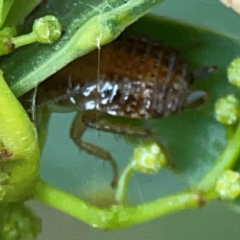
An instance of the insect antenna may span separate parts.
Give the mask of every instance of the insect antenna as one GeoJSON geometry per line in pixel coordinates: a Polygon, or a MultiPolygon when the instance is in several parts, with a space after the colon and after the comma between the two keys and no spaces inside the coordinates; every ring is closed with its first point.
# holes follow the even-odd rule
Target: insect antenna
{"type": "Polygon", "coordinates": [[[193,80],[198,79],[207,79],[211,77],[215,74],[217,70],[217,66],[202,66],[202,67],[195,69],[192,74],[193,76],[193,80]]]}

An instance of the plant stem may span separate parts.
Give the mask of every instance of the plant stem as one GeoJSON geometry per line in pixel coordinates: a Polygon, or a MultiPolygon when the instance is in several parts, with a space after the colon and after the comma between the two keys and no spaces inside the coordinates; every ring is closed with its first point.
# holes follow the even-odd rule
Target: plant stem
{"type": "Polygon", "coordinates": [[[25,45],[33,43],[37,41],[37,37],[35,33],[30,33],[28,34],[24,34],[26,35],[19,36],[12,38],[12,42],[14,45],[15,49],[25,45]]]}
{"type": "Polygon", "coordinates": [[[133,207],[127,207],[119,205],[112,206],[112,207],[104,210],[86,203],[80,199],[54,187],[42,180],[39,180],[33,193],[33,198],[39,201],[62,211],[72,216],[77,218],[94,227],[108,230],[122,228],[153,219],[160,216],[182,210],[190,207],[195,208],[199,207],[201,202],[200,196],[194,192],[181,192],[175,195],[168,196],[149,203],[133,207]]]}
{"type": "Polygon", "coordinates": [[[116,188],[115,198],[116,202],[120,204],[124,204],[126,197],[126,193],[129,180],[134,171],[132,164],[132,162],[130,162],[124,169],[122,173],[118,182],[117,189],[116,188]]]}
{"type": "Polygon", "coordinates": [[[33,192],[33,198],[43,203],[53,207],[60,210],[89,224],[95,227],[103,228],[105,225],[105,221],[108,221],[103,217],[107,217],[108,214],[105,211],[94,206],[89,205],[82,200],[57,188],[40,179],[37,184],[33,192]]]}
{"type": "Polygon", "coordinates": [[[232,139],[229,139],[227,146],[217,160],[214,166],[204,178],[198,185],[198,189],[208,192],[213,191],[215,186],[215,184],[218,178],[223,171],[226,170],[230,169],[235,163],[238,159],[240,152],[240,124],[239,124],[236,129],[235,133],[232,137],[232,139]]]}
{"type": "Polygon", "coordinates": [[[157,199],[155,201],[133,207],[116,207],[116,209],[112,208],[111,211],[116,212],[118,209],[117,215],[115,212],[115,221],[109,222],[109,229],[114,229],[127,227],[136,224],[154,219],[162,216],[168,214],[183,210],[187,208],[199,208],[202,203],[201,197],[195,192],[187,191],[183,191],[185,192],[180,192],[176,194],[157,199]]]}
{"type": "Polygon", "coordinates": [[[224,125],[225,131],[225,137],[227,141],[231,140],[233,137],[236,131],[236,129],[237,125],[226,125],[225,127],[224,125]]]}

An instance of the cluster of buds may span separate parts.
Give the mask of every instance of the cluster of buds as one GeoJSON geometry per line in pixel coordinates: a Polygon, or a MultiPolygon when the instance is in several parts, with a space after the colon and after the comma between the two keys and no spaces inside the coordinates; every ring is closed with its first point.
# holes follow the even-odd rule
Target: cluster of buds
{"type": "Polygon", "coordinates": [[[228,95],[217,100],[217,101],[215,105],[215,118],[221,123],[225,125],[232,125],[236,123],[238,121],[240,113],[239,104],[239,100],[232,94],[230,94],[228,95]]]}
{"type": "MultiPolygon", "coordinates": [[[[240,103],[236,96],[230,94],[217,100],[215,104],[215,116],[216,120],[226,126],[235,126],[239,122],[240,112],[240,103]]],[[[221,199],[228,200],[233,200],[237,198],[240,194],[240,175],[238,172],[231,170],[225,170],[218,179],[216,183],[215,190],[221,199]]],[[[229,83],[230,83],[240,89],[240,57],[231,62],[227,70],[227,75],[229,83]]]]}
{"type": "Polygon", "coordinates": [[[218,179],[215,190],[217,190],[216,191],[222,199],[229,200],[233,200],[239,196],[240,192],[240,174],[237,172],[230,170],[226,170],[228,171],[224,171],[220,177],[218,179]]]}
{"type": "Polygon", "coordinates": [[[166,163],[167,162],[166,157],[162,150],[158,144],[154,142],[144,142],[135,148],[134,151],[132,158],[132,162],[131,163],[132,167],[135,171],[139,171],[143,173],[157,173],[166,163]]]}
{"type": "MultiPolygon", "coordinates": [[[[239,119],[240,113],[240,104],[238,99],[233,94],[229,94],[229,95],[223,97],[217,100],[216,104],[215,105],[215,117],[218,121],[224,125],[233,125],[237,123],[239,119]]],[[[227,70],[228,79],[231,84],[239,88],[240,88],[240,58],[238,58],[231,62],[231,63],[227,70]]]]}
{"type": "Polygon", "coordinates": [[[138,171],[147,174],[152,174],[157,173],[160,169],[166,165],[167,159],[162,148],[161,149],[160,145],[153,141],[145,141],[138,145],[134,150],[133,155],[129,164],[126,166],[119,179],[117,190],[115,195],[115,199],[119,204],[123,204],[125,200],[126,190],[127,184],[131,175],[134,173],[132,172],[138,171]]]}

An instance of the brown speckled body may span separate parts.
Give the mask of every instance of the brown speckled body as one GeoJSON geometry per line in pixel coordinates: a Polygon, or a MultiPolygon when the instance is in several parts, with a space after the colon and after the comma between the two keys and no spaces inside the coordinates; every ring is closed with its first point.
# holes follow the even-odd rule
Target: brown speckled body
{"type": "Polygon", "coordinates": [[[40,85],[38,95],[38,104],[44,104],[44,102],[53,103],[58,105],[69,106],[82,111],[95,110],[107,113],[111,115],[122,116],[134,118],[152,118],[169,116],[176,113],[185,106],[187,97],[190,93],[189,86],[189,77],[186,63],[180,59],[176,51],[167,48],[157,44],[150,44],[144,39],[138,39],[121,38],[101,48],[100,55],[98,50],[92,52],[76,60],[54,75],[50,77],[50,80],[40,85]],[[44,94],[44,98],[40,97],[44,94]]]}

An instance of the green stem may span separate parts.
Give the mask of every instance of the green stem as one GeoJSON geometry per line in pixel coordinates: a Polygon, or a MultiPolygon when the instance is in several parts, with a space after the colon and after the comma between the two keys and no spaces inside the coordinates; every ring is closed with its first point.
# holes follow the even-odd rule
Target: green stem
{"type": "MultiPolygon", "coordinates": [[[[199,208],[202,203],[201,197],[195,192],[187,191],[183,191],[185,192],[180,192],[176,194],[157,199],[155,201],[133,207],[128,207],[116,208],[118,211],[117,215],[115,214],[117,219],[113,222],[109,222],[109,228],[112,229],[127,227],[139,223],[144,222],[160,217],[164,215],[174,213],[183,210],[187,208],[199,208]]],[[[115,213],[116,211],[113,207],[111,210],[115,213]]]]}
{"type": "Polygon", "coordinates": [[[238,158],[240,153],[240,124],[239,124],[231,140],[230,138],[226,147],[220,156],[217,160],[214,166],[211,170],[198,185],[198,189],[208,192],[213,191],[217,180],[220,175],[224,170],[228,170],[229,169],[234,165],[238,158]]]}
{"type": "Polygon", "coordinates": [[[37,37],[35,33],[30,33],[28,34],[27,34],[13,38],[12,39],[12,43],[13,43],[15,48],[16,48],[29,44],[33,43],[37,41],[37,37]]]}
{"type": "Polygon", "coordinates": [[[224,126],[225,130],[225,137],[227,141],[231,140],[233,137],[236,131],[237,124],[233,124],[235,125],[226,125],[224,126]]]}
{"type": "Polygon", "coordinates": [[[53,207],[64,212],[85,222],[95,227],[103,228],[105,227],[105,223],[108,219],[105,218],[109,218],[110,212],[106,212],[106,211],[90,205],[86,203],[82,200],[55,187],[42,180],[39,180],[33,192],[33,198],[43,203],[53,207]]]}
{"type": "Polygon", "coordinates": [[[132,162],[130,162],[124,169],[119,179],[118,186],[116,190],[115,197],[116,202],[120,204],[124,204],[125,203],[127,188],[129,180],[134,171],[132,164],[132,162]]]}
{"type": "Polygon", "coordinates": [[[194,192],[187,191],[178,193],[178,194],[165,197],[152,202],[134,207],[128,207],[120,205],[113,206],[107,209],[101,209],[86,203],[80,199],[50,185],[42,180],[39,180],[33,193],[33,198],[39,201],[62,211],[85,222],[90,225],[95,227],[108,230],[122,228],[153,219],[162,215],[168,214],[188,208],[196,208],[200,206],[201,202],[200,196],[194,192]]]}

